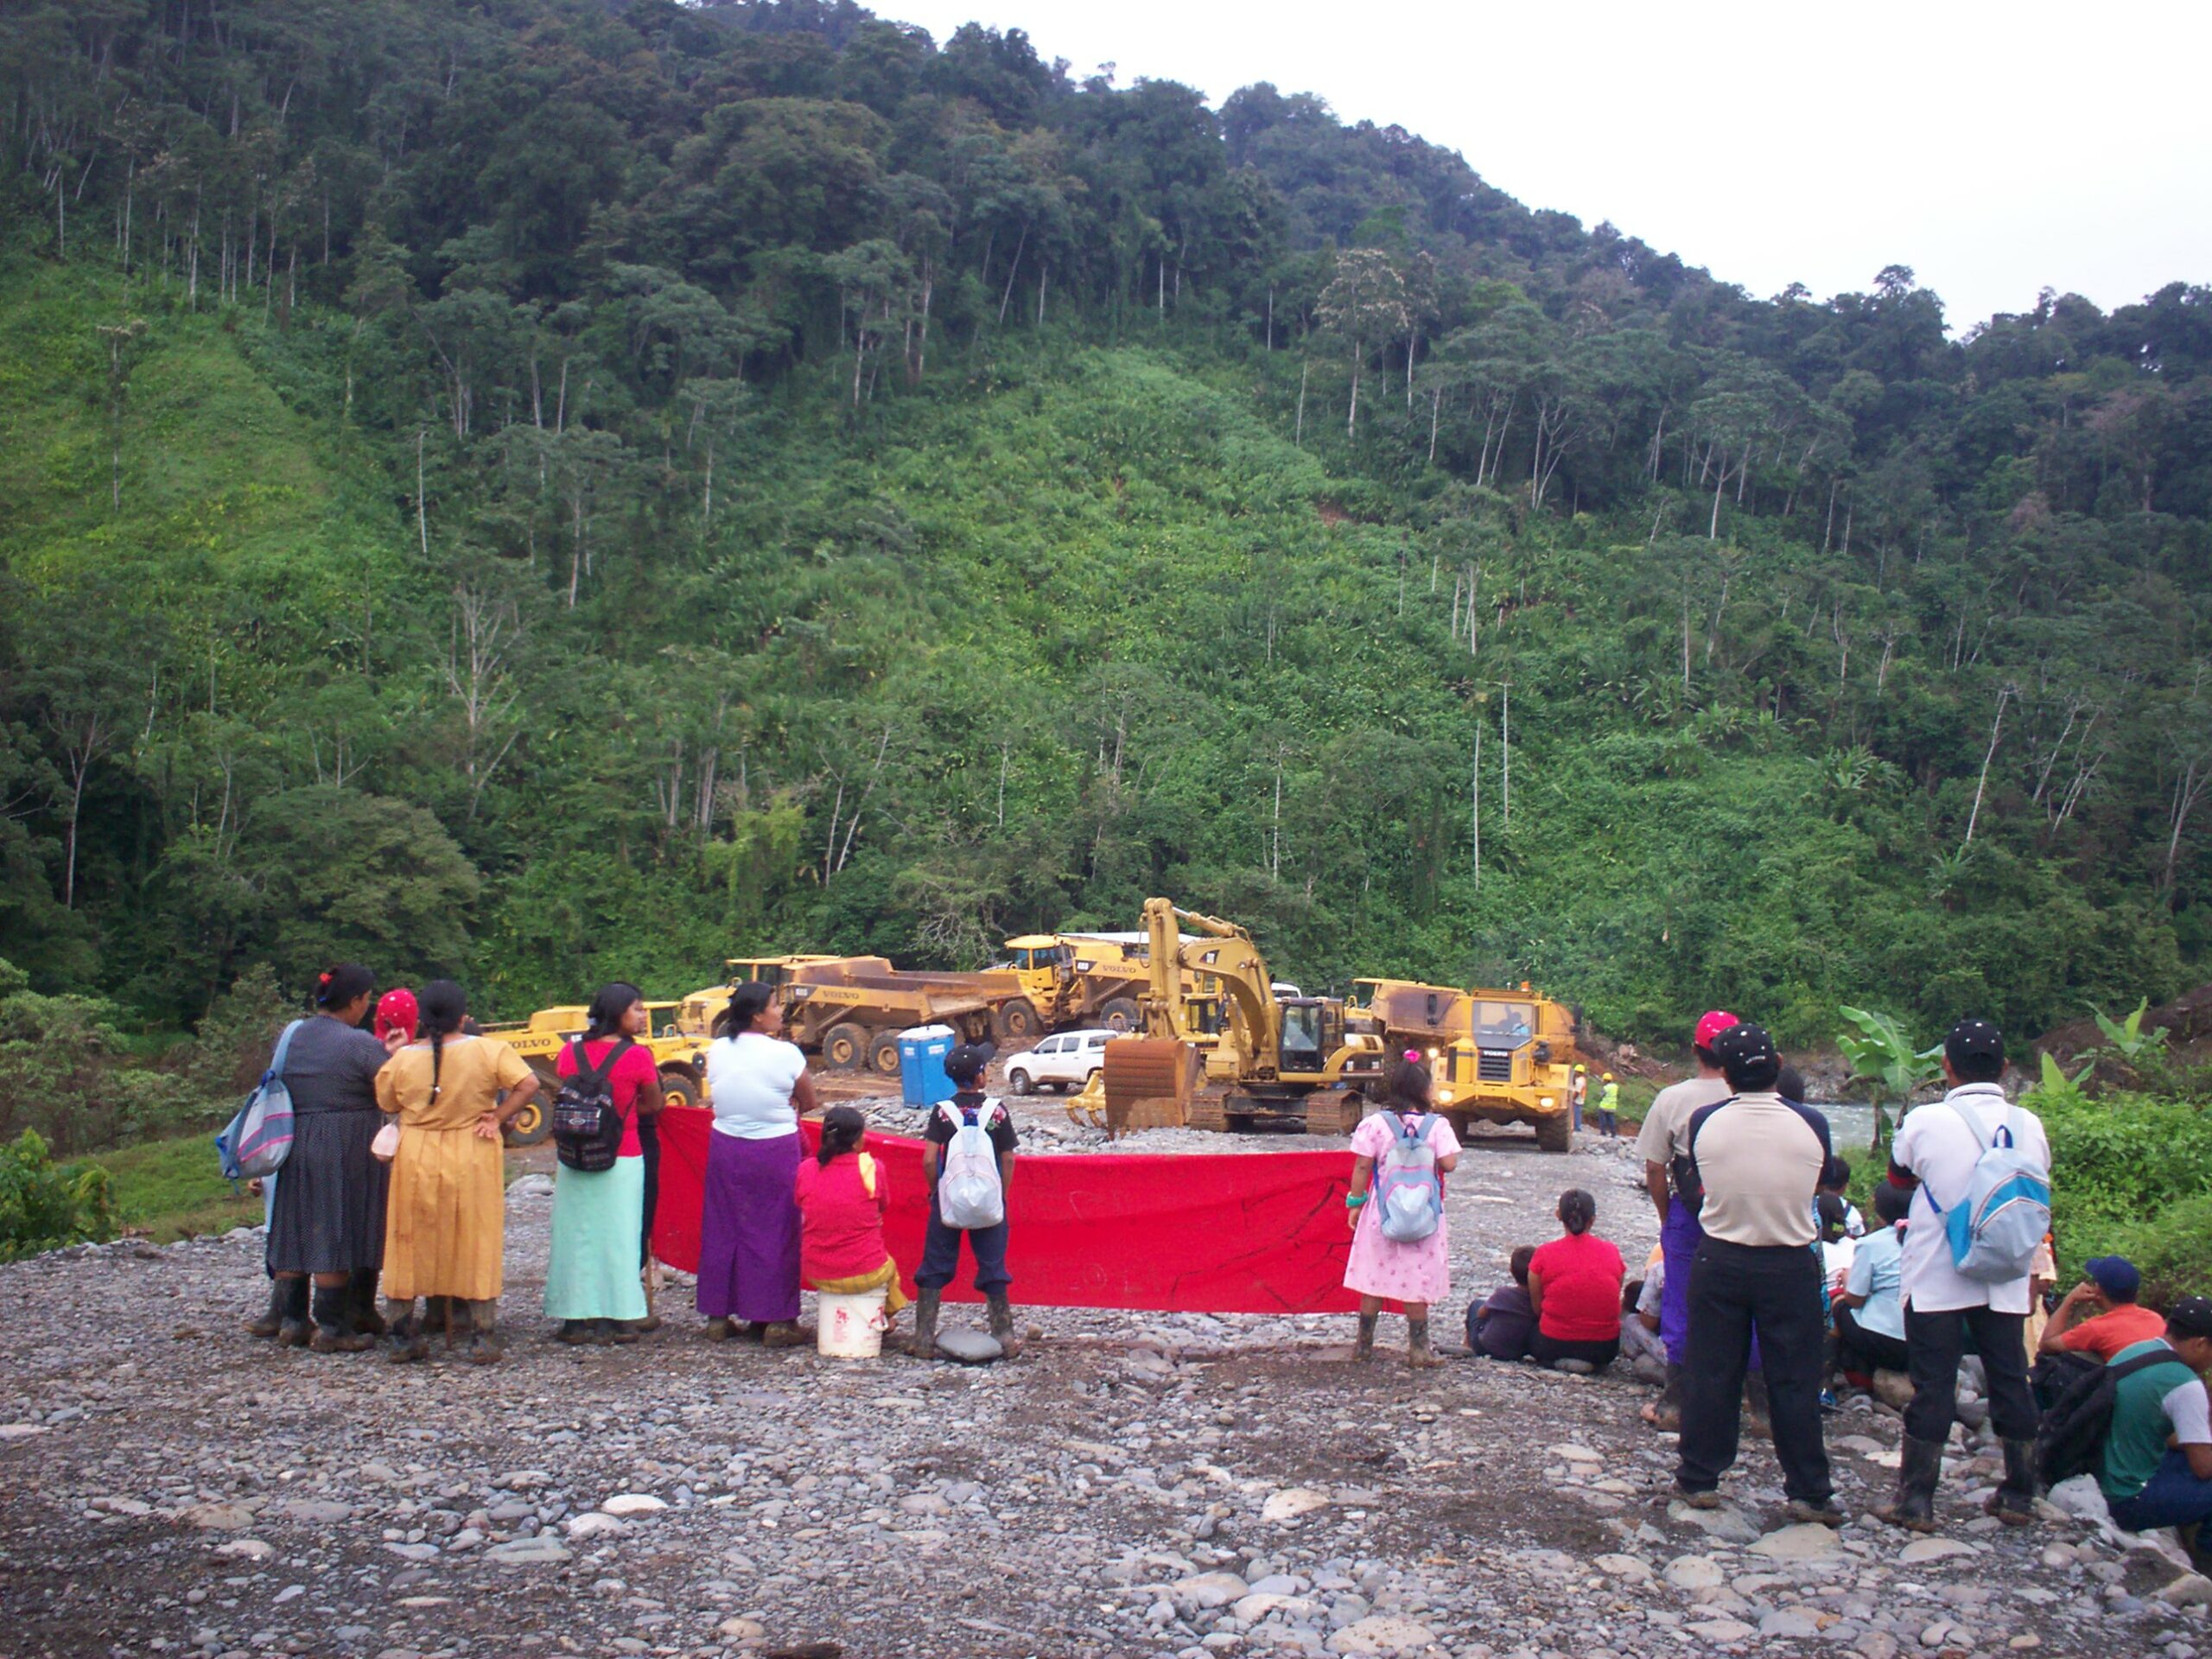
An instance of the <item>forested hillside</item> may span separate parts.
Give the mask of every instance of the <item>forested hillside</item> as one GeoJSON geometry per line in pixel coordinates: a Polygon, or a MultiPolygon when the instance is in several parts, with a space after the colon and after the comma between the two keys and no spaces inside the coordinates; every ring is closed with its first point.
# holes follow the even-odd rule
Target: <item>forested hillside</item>
{"type": "Polygon", "coordinates": [[[980,963],[1007,929],[1131,925],[1149,892],[1240,918],[1309,989],[1365,972],[1541,980],[1622,1036],[1674,1035],[1688,1011],[1725,1001],[1801,1041],[1828,1035],[1840,1001],[1886,1007],[1923,1027],[1972,1008],[2024,1032],[2205,977],[2212,852],[2212,289],[2177,283],[2110,315],[2069,296],[1963,328],[1898,264],[1853,295],[1755,297],[1621,231],[1513,202],[1448,151],[1258,85],[1211,107],[1179,85],[1075,80],[1022,35],[967,28],[944,42],[846,4],[594,0],[54,0],[0,13],[0,950],[47,989],[99,989],[159,1022],[192,1021],[247,966],[269,962],[291,988],[334,953],[402,978],[456,970],[504,1014],[625,975],[665,995],[708,982],[728,953],[874,949],[913,963],[980,963]]]}

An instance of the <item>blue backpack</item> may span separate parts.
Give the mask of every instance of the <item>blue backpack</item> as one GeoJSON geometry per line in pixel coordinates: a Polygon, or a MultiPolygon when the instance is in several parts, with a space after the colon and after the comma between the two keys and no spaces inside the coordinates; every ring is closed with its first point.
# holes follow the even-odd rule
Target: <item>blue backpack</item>
{"type": "Polygon", "coordinates": [[[294,1139],[294,1117],[291,1097],[283,1077],[291,1039],[306,1020],[291,1021],[280,1037],[269,1068],[228,1126],[214,1139],[225,1178],[232,1180],[262,1178],[275,1174],[288,1157],[294,1139]]]}
{"type": "Polygon", "coordinates": [[[2036,1250],[2050,1228],[2050,1192],[2047,1169],[2018,1147],[2019,1109],[2008,1106],[2006,1121],[1992,1135],[1985,1133],[1980,1118],[1958,1100],[1945,1101],[1986,1146],[1971,1173],[1966,1192],[1948,1211],[1923,1180],[1923,1190],[1944,1224],[1955,1267],[1962,1276],[1981,1282],[2004,1283],[2027,1276],[2036,1250]]]}
{"type": "Polygon", "coordinates": [[[1442,1198],[1434,1152],[1427,1141],[1435,1114],[1423,1114],[1410,1128],[1404,1117],[1393,1111],[1389,1115],[1395,1141],[1377,1162],[1374,1187],[1382,1236],[1395,1243],[1418,1242],[1434,1234],[1442,1218],[1442,1198]]]}

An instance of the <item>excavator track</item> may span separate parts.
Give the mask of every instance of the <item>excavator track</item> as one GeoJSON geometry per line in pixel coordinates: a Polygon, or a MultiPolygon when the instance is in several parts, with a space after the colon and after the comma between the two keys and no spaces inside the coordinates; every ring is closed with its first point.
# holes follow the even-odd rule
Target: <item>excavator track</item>
{"type": "Polygon", "coordinates": [[[1354,1090],[1317,1090],[1307,1096],[1305,1104],[1306,1132],[1316,1135],[1348,1135],[1357,1127],[1364,1113],[1364,1098],[1354,1090]]]}

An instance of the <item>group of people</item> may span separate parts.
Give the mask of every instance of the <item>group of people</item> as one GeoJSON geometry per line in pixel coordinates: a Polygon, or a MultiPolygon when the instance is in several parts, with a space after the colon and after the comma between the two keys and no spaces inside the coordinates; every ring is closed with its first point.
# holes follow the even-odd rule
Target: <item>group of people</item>
{"type": "MultiPolygon", "coordinates": [[[[1988,1020],[1962,1020],[1945,1037],[1943,1099],[1906,1116],[1872,1195],[1872,1229],[1844,1195],[1852,1171],[1833,1151],[1828,1125],[1763,1027],[1714,1009],[1694,1030],[1696,1076],[1659,1091],[1637,1140],[1662,1240],[1642,1279],[1630,1282],[1619,1250],[1593,1231],[1596,1201],[1578,1189],[1559,1198],[1560,1237],[1513,1252],[1510,1282],[1469,1310],[1468,1345],[1477,1355],[1586,1371],[1649,1352],[1664,1387],[1645,1417],[1679,1436],[1675,1496],[1694,1509],[1717,1508],[1720,1478],[1735,1462],[1747,1407],[1771,1433],[1793,1521],[1840,1525],[1821,1423],[1832,1374],[1866,1386],[1878,1370],[1903,1372],[1910,1386],[1897,1489],[1876,1514],[1906,1529],[1930,1531],[1963,1356],[1979,1355],[1991,1421],[2002,1446],[2003,1478],[1985,1507],[2004,1525],[2031,1524],[2038,1486],[2038,1398],[2029,1371],[2033,1350],[2046,1357],[2045,1398],[2068,1379],[2061,1366],[2113,1368],[2113,1402],[2099,1477],[2115,1521],[2128,1528],[2193,1524],[2212,1517],[2212,1411],[2202,1374],[2212,1366],[2212,1300],[2183,1298],[2161,1315],[2137,1304],[2139,1274],[2120,1257],[2098,1258],[2036,1335],[2028,1329],[2050,1259],[1974,1258],[1972,1229],[1952,1224],[1992,1149],[2047,1191],[2051,1156],[2040,1120],[2003,1094],[2004,1039],[1988,1020]]],[[[1448,1232],[1442,1220],[1419,1238],[1393,1238],[1376,1216],[1378,1170],[1406,1138],[1421,1137],[1440,1184],[1461,1151],[1447,1122],[1430,1111],[1429,1075],[1412,1053],[1390,1075],[1388,1100],[1355,1134],[1350,1197],[1354,1236],[1344,1282],[1362,1295],[1356,1355],[1369,1357],[1383,1300],[1405,1305],[1412,1363],[1431,1365],[1427,1313],[1448,1290],[1448,1232]]]]}
{"type": "MultiPolygon", "coordinates": [[[[478,1363],[503,1357],[496,1313],[505,1282],[504,1132],[542,1087],[537,1073],[505,1044],[475,1032],[461,986],[447,979],[378,998],[370,969],[346,963],[319,975],[311,1015],[288,1027],[270,1065],[291,1096],[295,1137],[268,1196],[269,1307],[250,1332],[320,1352],[359,1352],[385,1337],[394,1361],[422,1360],[441,1327],[478,1363]]],[[[798,1118],[817,1108],[800,1050],[775,1036],[772,988],[740,986],[721,1019],[707,1058],[713,1111],[696,1298],[710,1338],[796,1345],[802,1281],[828,1293],[883,1292],[894,1315],[905,1301],[880,1228],[887,1194],[880,1166],[864,1152],[865,1122],[849,1108],[825,1116],[817,1158],[803,1166],[798,1118]]],[[[543,1309],[564,1344],[632,1343],[658,1323],[645,1294],[657,1184],[655,1119],[664,1104],[642,993],[620,982],[602,986],[589,1007],[587,1029],[557,1055],[559,1087],[613,1114],[612,1159],[560,1159],[556,1176],[543,1309]]],[[[995,1227],[957,1229],[940,1219],[934,1194],[939,1154],[965,1126],[988,1136],[1002,1185],[1010,1179],[1016,1138],[1007,1113],[979,1090],[988,1052],[963,1047],[946,1061],[960,1092],[931,1122],[924,1165],[933,1190],[912,1351],[932,1352],[938,1300],[968,1241],[995,1337],[1014,1344],[1003,1210],[995,1227]]]]}

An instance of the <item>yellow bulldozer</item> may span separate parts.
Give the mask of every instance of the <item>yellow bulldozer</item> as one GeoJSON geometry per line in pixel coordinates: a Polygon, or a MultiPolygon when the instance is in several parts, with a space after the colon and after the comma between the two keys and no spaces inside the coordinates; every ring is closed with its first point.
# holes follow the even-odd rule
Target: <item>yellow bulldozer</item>
{"type": "Polygon", "coordinates": [[[1144,904],[1148,983],[1141,1004],[1143,1037],[1109,1043],[1101,1079],[1109,1127],[1115,1132],[1162,1124],[1223,1131],[1287,1125],[1321,1134],[1347,1134],[1360,1117],[1363,1094],[1379,1088],[1383,1057],[1382,1041],[1371,1031],[1348,1028],[1345,1004],[1335,998],[1275,995],[1272,973],[1246,929],[1154,897],[1144,904]],[[1192,995],[1189,984],[1217,982],[1217,995],[1192,995]],[[1188,924],[1196,937],[1182,938],[1181,924],[1188,924]]]}
{"type": "Polygon", "coordinates": [[[1460,988],[1385,979],[1355,980],[1352,1009],[1379,1030],[1388,1051],[1418,1050],[1427,1055],[1434,1078],[1435,1109],[1464,1136],[1471,1122],[1528,1123],[1543,1150],[1565,1153],[1571,1147],[1573,1128],[1568,1092],[1576,1052],[1577,1019],[1572,1008],[1535,993],[1526,982],[1517,988],[1460,988]]]}

